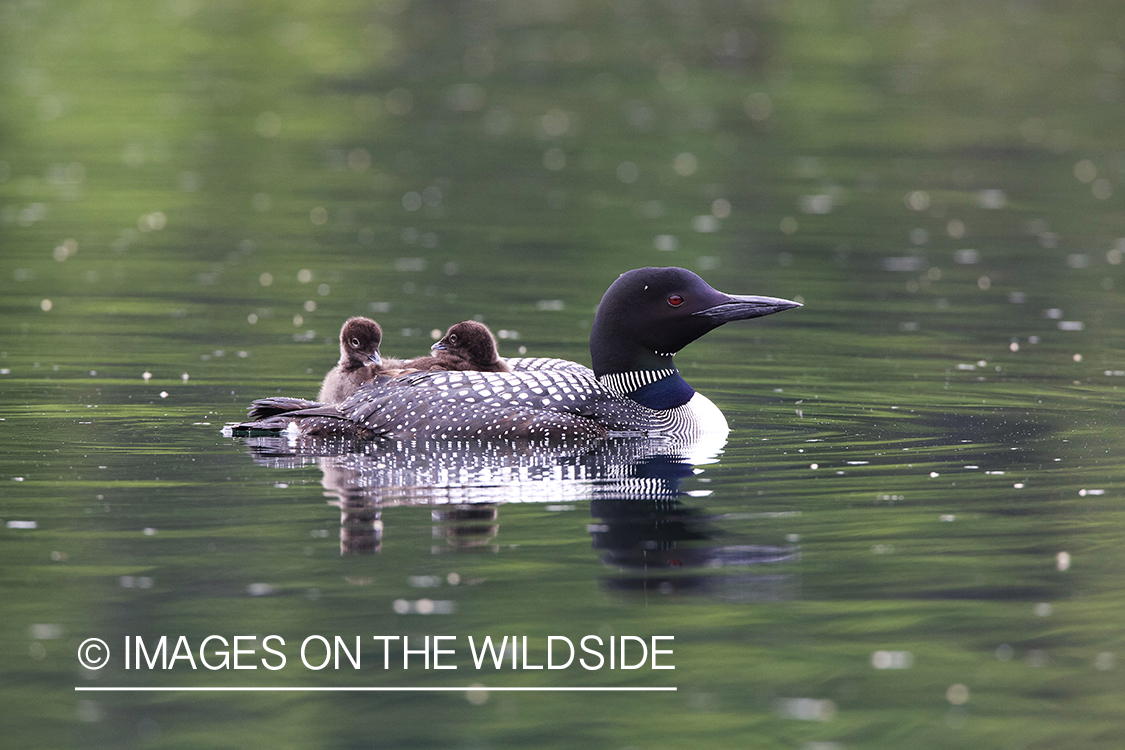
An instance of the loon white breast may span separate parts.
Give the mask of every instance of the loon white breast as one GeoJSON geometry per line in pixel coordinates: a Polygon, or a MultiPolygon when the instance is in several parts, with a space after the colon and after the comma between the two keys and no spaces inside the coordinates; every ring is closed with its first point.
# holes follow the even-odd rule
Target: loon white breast
{"type": "Polygon", "coordinates": [[[592,369],[571,361],[542,358],[508,359],[511,372],[426,372],[397,377],[379,376],[339,404],[313,404],[301,399],[273,398],[253,402],[249,421],[232,427],[235,433],[294,429],[305,435],[343,435],[367,438],[418,439],[516,439],[529,438],[586,439],[621,433],[692,437],[727,434],[727,423],[719,409],[685,382],[673,364],[673,354],[709,331],[731,321],[759,317],[800,306],[797,302],[771,297],[731,295],[717,291],[692,272],[677,268],[643,268],[624,273],[606,291],[595,315],[590,344],[592,369]]]}

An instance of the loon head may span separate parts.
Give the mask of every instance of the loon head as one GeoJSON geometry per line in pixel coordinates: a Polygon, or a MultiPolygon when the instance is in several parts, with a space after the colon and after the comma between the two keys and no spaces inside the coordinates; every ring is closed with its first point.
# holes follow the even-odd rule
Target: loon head
{"type": "Polygon", "coordinates": [[[447,332],[445,336],[431,347],[432,352],[445,352],[464,361],[478,369],[482,369],[499,361],[499,354],[495,338],[487,326],[477,321],[467,320],[454,325],[447,332]]]}
{"type": "Polygon", "coordinates": [[[347,320],[342,327],[340,337],[341,364],[347,369],[356,369],[371,364],[380,365],[382,361],[378,350],[381,343],[382,333],[380,326],[373,320],[363,317],[352,317],[347,320]]]}
{"type": "Polygon", "coordinates": [[[696,274],[681,268],[650,268],[632,270],[623,274],[607,289],[598,307],[591,334],[591,356],[595,375],[672,368],[671,357],[686,345],[727,322],[758,317],[801,306],[798,302],[773,297],[727,294],[714,289],[696,274]]]}

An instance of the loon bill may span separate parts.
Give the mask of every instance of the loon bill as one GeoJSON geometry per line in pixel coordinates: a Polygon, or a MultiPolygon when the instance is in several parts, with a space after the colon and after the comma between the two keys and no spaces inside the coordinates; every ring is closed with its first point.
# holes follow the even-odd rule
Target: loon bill
{"type": "Polygon", "coordinates": [[[674,353],[723,323],[760,317],[801,306],[798,302],[773,297],[727,294],[714,289],[693,272],[679,268],[641,268],[622,274],[605,293],[596,312],[590,339],[592,370],[568,361],[532,358],[508,360],[512,372],[445,371],[416,373],[395,377],[380,375],[339,404],[315,404],[303,399],[271,398],[253,402],[248,421],[227,427],[233,435],[283,431],[310,436],[346,436],[367,439],[596,439],[614,433],[664,435],[683,439],[729,432],[722,411],[683,380],[673,362],[674,353]]]}

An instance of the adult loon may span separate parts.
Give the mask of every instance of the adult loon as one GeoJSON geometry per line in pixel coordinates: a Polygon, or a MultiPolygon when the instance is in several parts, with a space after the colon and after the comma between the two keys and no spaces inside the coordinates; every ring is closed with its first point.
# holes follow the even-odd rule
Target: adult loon
{"type": "Polygon", "coordinates": [[[718,292],[693,272],[678,268],[642,268],[623,273],[607,290],[598,307],[591,332],[592,371],[564,360],[530,360],[525,368],[511,359],[513,373],[425,372],[394,378],[380,375],[342,403],[301,408],[308,402],[281,398],[256,401],[250,411],[250,421],[231,426],[233,434],[286,430],[293,434],[406,440],[447,439],[599,438],[613,433],[642,434],[691,440],[708,434],[728,434],[727,422],[718,408],[684,381],[673,363],[674,354],[697,338],[730,321],[759,317],[801,306],[798,302],[772,297],[733,295],[718,292]]]}

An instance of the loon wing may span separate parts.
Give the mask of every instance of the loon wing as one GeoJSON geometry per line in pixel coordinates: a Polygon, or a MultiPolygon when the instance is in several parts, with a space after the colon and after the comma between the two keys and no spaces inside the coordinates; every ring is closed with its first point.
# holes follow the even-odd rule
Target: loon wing
{"type": "Polygon", "coordinates": [[[422,437],[442,439],[599,438],[611,431],[643,431],[653,412],[607,390],[593,378],[578,372],[544,370],[508,373],[465,371],[435,371],[415,373],[395,378],[382,376],[361,387],[354,395],[338,405],[310,404],[308,409],[302,399],[267,399],[255,404],[255,413],[264,417],[232,427],[236,433],[295,429],[305,435],[406,439],[422,437]]]}
{"type": "Polygon", "coordinates": [[[414,374],[394,379],[376,379],[338,407],[345,418],[366,430],[390,436],[408,437],[424,434],[445,438],[494,438],[572,436],[602,436],[611,426],[613,413],[609,402],[619,401],[592,378],[580,373],[557,371],[494,373],[471,371],[437,371],[414,374]]]}
{"type": "Polygon", "coordinates": [[[269,398],[254,403],[249,422],[233,426],[237,433],[294,429],[305,435],[405,439],[426,438],[447,439],[600,438],[611,432],[635,433],[658,427],[653,411],[611,392],[592,377],[576,370],[546,370],[503,373],[468,371],[426,371],[395,377],[379,376],[337,406],[291,398],[269,398]]]}
{"type": "Polygon", "coordinates": [[[557,358],[535,357],[514,357],[505,360],[513,372],[543,371],[545,370],[570,372],[587,375],[593,379],[594,375],[592,370],[584,365],[573,361],[557,358]]]}

